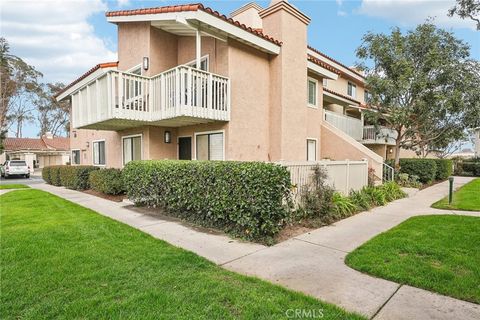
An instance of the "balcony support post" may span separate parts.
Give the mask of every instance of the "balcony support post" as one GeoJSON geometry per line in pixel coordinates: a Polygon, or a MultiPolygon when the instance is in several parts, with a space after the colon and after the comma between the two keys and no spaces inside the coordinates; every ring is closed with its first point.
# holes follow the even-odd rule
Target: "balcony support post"
{"type": "Polygon", "coordinates": [[[196,68],[200,70],[201,68],[201,33],[199,29],[197,29],[196,32],[196,68]]]}

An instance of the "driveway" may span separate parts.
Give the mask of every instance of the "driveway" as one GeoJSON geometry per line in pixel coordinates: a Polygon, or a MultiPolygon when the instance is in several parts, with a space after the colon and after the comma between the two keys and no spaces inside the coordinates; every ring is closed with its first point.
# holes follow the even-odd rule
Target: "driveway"
{"type": "MultiPolygon", "coordinates": [[[[373,277],[354,270],[345,265],[344,260],[347,254],[371,238],[413,216],[431,214],[466,214],[480,217],[480,212],[461,212],[432,209],[431,204],[447,195],[449,182],[444,182],[414,193],[408,198],[395,201],[383,207],[379,207],[356,215],[333,224],[296,237],[271,247],[234,240],[223,235],[209,234],[175,221],[166,220],[132,211],[124,204],[116,203],[84,193],[39,183],[32,186],[52,193],[134,227],[157,238],[196,253],[230,270],[243,274],[256,276],[265,280],[294,289],[374,319],[449,319],[475,320],[480,319],[480,306],[475,304],[440,295],[424,290],[373,277]]],[[[472,178],[455,177],[455,189],[472,180],[472,178]]]]}
{"type": "Polygon", "coordinates": [[[34,174],[36,175],[31,175],[28,179],[23,177],[17,176],[10,177],[6,179],[4,178],[0,178],[0,184],[17,184],[32,185],[44,183],[44,181],[40,175],[34,174]]]}

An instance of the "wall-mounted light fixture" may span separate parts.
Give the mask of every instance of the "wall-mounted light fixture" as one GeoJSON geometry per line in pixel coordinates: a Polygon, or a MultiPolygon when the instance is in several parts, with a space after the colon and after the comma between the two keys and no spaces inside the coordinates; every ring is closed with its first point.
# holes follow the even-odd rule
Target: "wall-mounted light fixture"
{"type": "Polygon", "coordinates": [[[168,143],[167,144],[171,143],[171,132],[169,131],[165,131],[164,134],[164,143],[168,143]]]}
{"type": "Polygon", "coordinates": [[[143,57],[143,65],[142,65],[144,70],[148,70],[149,68],[149,57],[143,57]]]}
{"type": "Polygon", "coordinates": [[[73,132],[72,130],[73,136],[75,139],[77,136],[77,132],[74,130],[73,132]]]}
{"type": "Polygon", "coordinates": [[[390,154],[393,153],[393,149],[391,148],[389,148],[389,152],[390,154]]]}
{"type": "Polygon", "coordinates": [[[86,144],[86,148],[89,148],[89,142],[87,140],[86,144]]]}

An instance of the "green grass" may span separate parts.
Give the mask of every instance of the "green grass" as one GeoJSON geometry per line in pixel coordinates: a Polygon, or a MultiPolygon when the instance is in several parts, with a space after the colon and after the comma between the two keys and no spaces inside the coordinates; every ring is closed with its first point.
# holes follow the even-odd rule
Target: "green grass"
{"type": "Polygon", "coordinates": [[[4,184],[0,185],[0,190],[13,189],[21,189],[30,188],[29,186],[21,184],[4,184]]]}
{"type": "Polygon", "coordinates": [[[433,208],[442,209],[462,210],[469,211],[480,211],[480,177],[479,179],[475,179],[463,186],[458,190],[454,192],[451,205],[448,204],[448,196],[437,202],[432,205],[433,208]]]}
{"type": "Polygon", "coordinates": [[[91,319],[277,319],[287,318],[285,312],[289,309],[323,310],[324,319],[365,319],[359,316],[347,313],[339,308],[319,301],[315,299],[257,279],[229,272],[194,254],[163,242],[126,225],[119,223],[80,206],[45,192],[33,190],[15,191],[0,196],[1,232],[2,239],[1,252],[0,319],[70,319],[74,318],[91,319]]]}
{"type": "Polygon", "coordinates": [[[425,289],[460,299],[480,303],[480,218],[467,216],[443,215],[434,215],[410,218],[393,229],[381,234],[367,242],[348,255],[346,259],[347,265],[362,272],[393,281],[425,289]]]}

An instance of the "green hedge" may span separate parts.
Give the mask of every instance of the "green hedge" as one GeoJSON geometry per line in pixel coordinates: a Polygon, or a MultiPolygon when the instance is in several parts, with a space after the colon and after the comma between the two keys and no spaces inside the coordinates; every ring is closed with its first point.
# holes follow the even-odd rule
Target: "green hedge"
{"type": "Polygon", "coordinates": [[[77,190],[82,190],[89,189],[89,173],[93,171],[98,170],[98,168],[93,166],[77,166],[64,165],[60,166],[51,166],[43,168],[42,172],[42,176],[46,183],[57,186],[64,186],[67,188],[77,190]]]}
{"type": "Polygon", "coordinates": [[[278,165],[256,162],[204,161],[181,161],[165,160],[163,161],[133,161],[128,163],[123,171],[123,178],[128,198],[138,205],[157,206],[164,208],[168,213],[205,226],[211,226],[219,228],[227,232],[249,239],[270,239],[283,227],[290,215],[290,210],[286,204],[290,204],[290,175],[286,168],[278,165]]]}
{"type": "Polygon", "coordinates": [[[49,167],[44,167],[42,170],[42,177],[46,183],[56,186],[61,186],[62,184],[60,178],[60,168],[63,166],[47,166],[49,167]]]}
{"type": "Polygon", "coordinates": [[[453,171],[453,161],[449,159],[433,159],[436,163],[436,171],[435,180],[444,180],[451,176],[453,171]]]}
{"type": "Polygon", "coordinates": [[[480,177],[480,158],[476,159],[455,159],[454,162],[454,168],[455,166],[454,172],[456,175],[467,176],[476,176],[480,177]]]}
{"type": "Polygon", "coordinates": [[[125,189],[122,178],[122,171],[119,169],[103,169],[90,172],[89,179],[90,188],[93,190],[104,193],[105,194],[116,195],[125,193],[125,189]]]}
{"type": "Polygon", "coordinates": [[[414,175],[419,177],[419,181],[423,183],[430,183],[436,179],[437,173],[437,165],[436,161],[432,159],[416,158],[408,159],[403,157],[400,161],[400,173],[406,173],[410,176],[414,175]]]}

